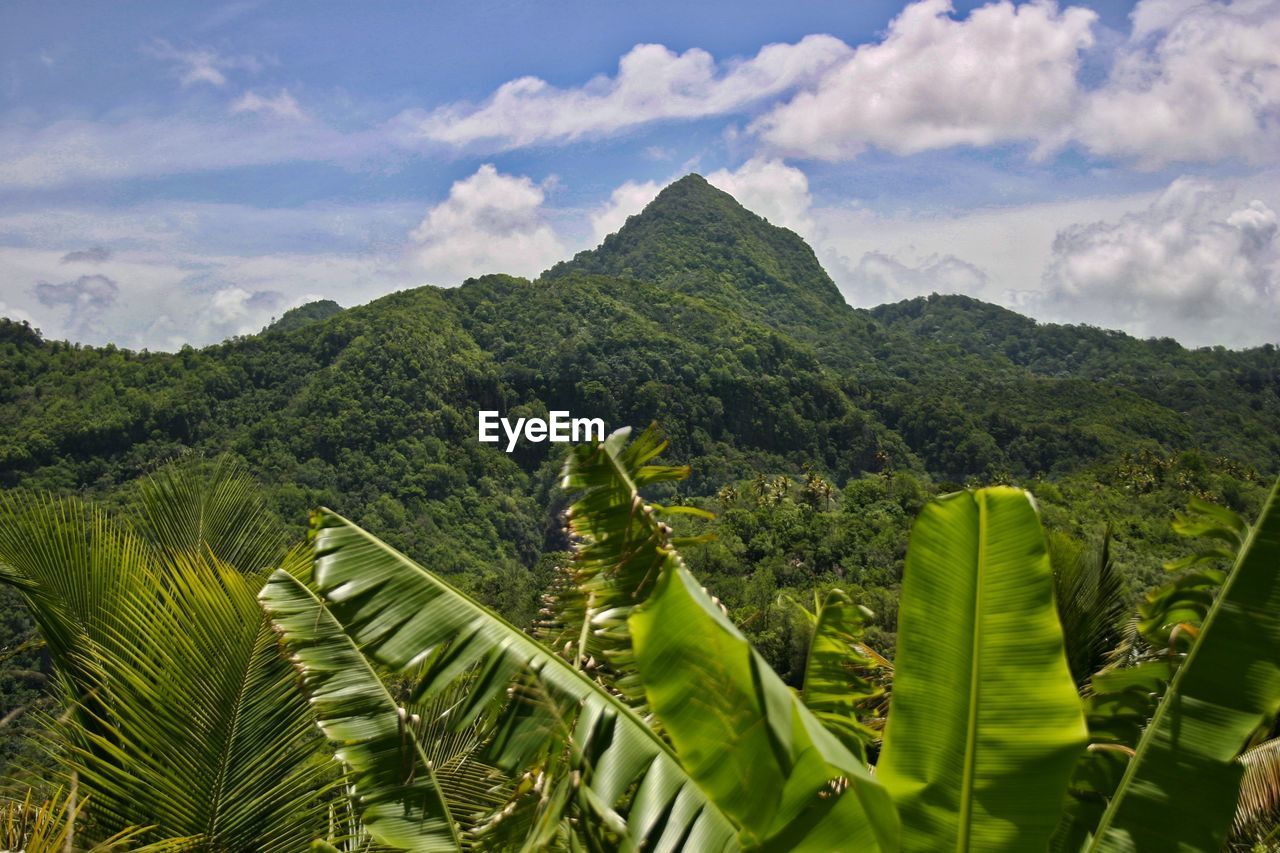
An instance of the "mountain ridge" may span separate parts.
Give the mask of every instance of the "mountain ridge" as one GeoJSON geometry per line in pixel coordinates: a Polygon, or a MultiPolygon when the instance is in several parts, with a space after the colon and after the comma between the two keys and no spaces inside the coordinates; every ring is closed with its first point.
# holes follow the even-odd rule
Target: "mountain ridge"
{"type": "Polygon", "coordinates": [[[672,439],[671,457],[694,467],[684,487],[703,496],[758,474],[818,472],[840,485],[905,473],[956,488],[968,481],[1037,482],[1095,471],[1100,478],[1188,454],[1264,471],[1280,470],[1280,364],[1273,347],[1240,352],[1196,351],[1096,330],[1050,326],[966,297],[925,297],[867,311],[846,305],[801,238],[762,220],[698,178],[626,224],[613,241],[532,281],[503,275],[480,276],[454,288],[414,287],[335,313],[325,305],[301,324],[172,354],[77,346],[42,340],[24,325],[0,320],[0,486],[104,493],[179,455],[231,452],[247,461],[282,517],[299,520],[314,505],[329,505],[426,563],[478,576],[530,566],[560,542],[555,483],[562,446],[521,445],[510,455],[476,440],[476,410],[493,408],[515,417],[543,416],[553,408],[605,419],[611,428],[659,421],[672,439]],[[617,266],[637,251],[653,268],[617,266]],[[594,263],[627,273],[627,279],[591,271],[594,263]]]}

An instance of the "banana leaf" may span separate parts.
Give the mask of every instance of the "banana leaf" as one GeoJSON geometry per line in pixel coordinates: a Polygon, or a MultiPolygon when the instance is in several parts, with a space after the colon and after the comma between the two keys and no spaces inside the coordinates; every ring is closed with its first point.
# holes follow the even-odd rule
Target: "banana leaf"
{"type": "MultiPolygon", "coordinates": [[[[470,672],[470,694],[454,711],[459,725],[467,725],[500,703],[490,747],[491,758],[504,770],[518,771],[561,742],[572,752],[574,766],[560,806],[575,802],[622,835],[615,843],[647,849],[676,849],[688,839],[697,839],[700,850],[737,849],[732,827],[685,772],[669,746],[622,701],[571,664],[449,584],[335,512],[320,509],[313,517],[315,562],[310,585],[332,617],[364,656],[395,673],[423,670],[410,701],[417,701],[448,688],[470,672]]],[[[310,665],[325,667],[337,664],[317,659],[310,665]]]]}
{"type": "Polygon", "coordinates": [[[1081,703],[1066,661],[1062,632],[1054,606],[1052,574],[1042,529],[1030,497],[1020,490],[1000,487],[946,495],[923,508],[909,542],[901,599],[893,697],[876,775],[892,793],[902,814],[904,851],[1020,851],[1044,849],[1056,825],[1071,771],[1087,739],[1081,703]]]}
{"type": "Polygon", "coordinates": [[[658,717],[688,772],[740,830],[742,846],[753,849],[808,851],[898,849],[899,826],[896,812],[884,788],[871,777],[860,756],[851,751],[817,719],[770,668],[673,554],[669,554],[655,592],[629,619],[637,663],[652,711],[658,717]]]}
{"type": "Polygon", "coordinates": [[[1157,708],[1098,827],[1091,849],[1100,851],[1219,850],[1229,830],[1239,794],[1243,769],[1237,759],[1253,734],[1280,711],[1280,481],[1266,500],[1257,523],[1249,530],[1234,565],[1202,623],[1199,634],[1157,708]]]}

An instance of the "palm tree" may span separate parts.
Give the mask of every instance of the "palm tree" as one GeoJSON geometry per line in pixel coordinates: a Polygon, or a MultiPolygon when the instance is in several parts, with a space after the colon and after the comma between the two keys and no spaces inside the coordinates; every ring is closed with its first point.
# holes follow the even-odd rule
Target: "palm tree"
{"type": "Polygon", "coordinates": [[[301,551],[291,551],[259,501],[255,484],[232,463],[223,459],[207,476],[189,466],[164,470],[142,484],[134,518],[119,517],[76,499],[57,500],[29,495],[5,496],[0,504],[0,580],[22,590],[56,667],[56,690],[64,710],[47,724],[62,786],[80,798],[69,820],[78,846],[108,845],[125,833],[132,848],[150,841],[213,850],[298,850],[329,832],[329,807],[341,770],[315,732],[312,714],[255,598],[270,568],[284,564],[300,572],[310,561],[301,551]]]}

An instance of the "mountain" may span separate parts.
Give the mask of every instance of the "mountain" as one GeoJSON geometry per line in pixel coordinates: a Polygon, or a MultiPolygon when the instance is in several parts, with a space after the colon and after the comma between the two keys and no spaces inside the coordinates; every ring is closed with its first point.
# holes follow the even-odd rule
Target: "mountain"
{"type": "Polygon", "coordinates": [[[693,173],[665,187],[642,212],[629,218],[619,232],[609,235],[598,248],[578,253],[572,260],[556,264],[541,277],[545,280],[582,273],[673,285],[695,295],[716,298],[748,314],[765,318],[773,325],[779,315],[794,320],[805,316],[822,318],[847,311],[847,304],[811,249],[795,232],[769,224],[765,219],[742,207],[732,196],[712,186],[701,176],[693,173]]]}
{"type": "Polygon", "coordinates": [[[815,347],[828,361],[848,366],[855,357],[867,358],[864,340],[870,325],[865,315],[851,309],[804,239],[788,229],[779,227],[741,206],[732,196],[712,186],[701,176],[693,173],[667,186],[641,213],[628,218],[625,226],[595,249],[578,253],[573,259],[556,265],[542,275],[542,282],[580,273],[661,284],[712,301],[815,347]]]}
{"type": "Polygon", "coordinates": [[[863,311],[847,305],[803,239],[751,213],[696,175],[672,184],[598,248],[552,268],[536,280],[486,275],[449,290],[422,286],[344,310],[322,302],[291,311],[263,333],[177,354],[143,353],[46,341],[22,324],[0,321],[0,486],[111,494],[167,459],[231,452],[244,459],[281,517],[300,523],[309,507],[326,504],[507,609],[527,606],[543,555],[562,546],[556,476],[564,445],[521,444],[513,454],[477,441],[477,409],[497,409],[510,417],[543,415],[552,408],[604,419],[611,428],[658,420],[673,438],[669,458],[693,466],[684,493],[709,499],[727,485],[766,495],[758,475],[826,477],[860,520],[854,529],[822,527],[784,500],[748,522],[726,509],[722,549],[709,548],[692,558],[712,561],[726,602],[772,601],[774,589],[832,572],[845,583],[891,583],[900,564],[899,544],[919,495],[975,480],[1031,484],[1063,525],[1133,517],[1116,545],[1119,558],[1158,566],[1149,544],[1167,533],[1167,514],[1194,492],[1247,510],[1260,480],[1280,469],[1280,359],[1274,349],[1189,351],[1170,341],[1143,341],[1093,328],[1047,325],[964,297],[929,297],[863,311]]]}

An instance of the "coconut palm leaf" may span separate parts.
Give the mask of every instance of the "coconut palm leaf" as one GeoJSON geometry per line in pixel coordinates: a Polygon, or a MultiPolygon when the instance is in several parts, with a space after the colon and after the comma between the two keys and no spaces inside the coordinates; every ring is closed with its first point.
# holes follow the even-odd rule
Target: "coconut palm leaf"
{"type": "MultiPolygon", "coordinates": [[[[175,551],[78,501],[7,497],[0,526],[0,576],[22,590],[54,659],[59,687],[69,708],[52,732],[65,775],[75,777],[89,801],[90,826],[104,834],[136,825],[153,826],[145,838],[187,837],[207,846],[232,849],[289,850],[302,848],[327,828],[327,792],[337,780],[336,766],[323,750],[309,709],[257,603],[262,574],[245,573],[212,555],[227,552],[200,537],[175,551]]],[[[221,540],[234,545],[234,529],[222,528],[221,540]]]]}
{"type": "Polygon", "coordinates": [[[1062,626],[1069,667],[1077,686],[1083,686],[1094,673],[1101,669],[1120,640],[1122,626],[1127,610],[1124,579],[1111,557],[1111,529],[1109,525],[1098,542],[1084,547],[1071,547],[1064,542],[1063,534],[1054,534],[1049,540],[1055,591],[1054,599],[1062,626]]]}
{"type": "Polygon", "coordinates": [[[1232,837],[1243,843],[1255,842],[1272,834],[1280,822],[1280,738],[1271,738],[1246,750],[1238,759],[1243,768],[1239,799],[1232,823],[1232,837]]]}
{"type": "Polygon", "coordinates": [[[164,468],[141,482],[136,521],[137,530],[160,551],[174,553],[199,553],[245,572],[277,567],[289,544],[280,524],[262,503],[260,487],[232,457],[224,455],[208,465],[197,465],[194,460],[164,468]]]}
{"type": "Polygon", "coordinates": [[[69,791],[57,790],[41,802],[30,789],[23,799],[0,799],[0,849],[28,853],[64,853],[69,850],[83,850],[87,853],[158,853],[192,848],[191,839],[168,839],[160,843],[140,844],[139,839],[145,828],[128,828],[99,842],[84,846],[76,831],[77,822],[87,803],[77,797],[75,786],[69,791]]]}
{"type": "Polygon", "coordinates": [[[868,671],[878,667],[860,641],[867,611],[853,602],[842,590],[832,589],[818,601],[814,613],[804,612],[812,620],[813,630],[807,655],[800,698],[826,728],[838,737],[854,754],[863,755],[866,747],[878,737],[877,732],[861,722],[867,703],[881,696],[884,690],[865,676],[868,671]]]}

